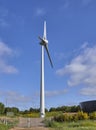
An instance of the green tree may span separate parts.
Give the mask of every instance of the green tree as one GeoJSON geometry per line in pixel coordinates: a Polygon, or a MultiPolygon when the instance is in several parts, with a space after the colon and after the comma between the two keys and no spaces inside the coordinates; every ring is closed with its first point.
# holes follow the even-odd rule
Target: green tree
{"type": "Polygon", "coordinates": [[[15,107],[6,107],[4,113],[7,114],[7,112],[13,112],[15,115],[19,113],[19,109],[15,107]]]}
{"type": "Polygon", "coordinates": [[[5,107],[4,104],[0,102],[0,114],[4,114],[5,107]]]}

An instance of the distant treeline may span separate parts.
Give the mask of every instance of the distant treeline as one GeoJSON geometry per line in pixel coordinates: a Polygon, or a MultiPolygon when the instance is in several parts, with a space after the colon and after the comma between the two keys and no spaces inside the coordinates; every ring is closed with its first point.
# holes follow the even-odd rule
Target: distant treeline
{"type": "Polygon", "coordinates": [[[55,108],[51,108],[50,107],[49,112],[56,111],[69,112],[77,112],[81,110],[79,105],[77,106],[63,106],[55,108]]]}
{"type": "Polygon", "coordinates": [[[8,113],[6,112],[14,112],[12,113],[16,114],[20,112],[18,108],[14,107],[4,107],[6,106],[2,103],[0,103],[0,115],[4,115],[8,113]]]}
{"type": "MultiPolygon", "coordinates": [[[[40,108],[31,108],[28,110],[20,111],[19,108],[15,107],[4,107],[6,106],[2,103],[0,103],[0,115],[3,115],[7,113],[8,112],[13,112],[15,115],[20,114],[26,114],[35,113],[39,113],[40,112],[40,108]]],[[[58,111],[67,112],[76,112],[80,111],[80,106],[60,106],[62,107],[58,107],[54,108],[56,107],[52,107],[48,110],[46,107],[45,112],[54,112],[58,111]]]]}

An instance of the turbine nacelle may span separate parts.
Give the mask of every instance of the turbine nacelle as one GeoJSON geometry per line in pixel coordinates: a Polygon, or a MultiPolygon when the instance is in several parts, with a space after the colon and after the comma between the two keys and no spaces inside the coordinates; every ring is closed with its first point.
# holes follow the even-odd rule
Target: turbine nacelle
{"type": "Polygon", "coordinates": [[[48,45],[48,40],[44,38],[39,37],[40,41],[41,39],[40,45],[45,45],[43,46],[48,45]]]}

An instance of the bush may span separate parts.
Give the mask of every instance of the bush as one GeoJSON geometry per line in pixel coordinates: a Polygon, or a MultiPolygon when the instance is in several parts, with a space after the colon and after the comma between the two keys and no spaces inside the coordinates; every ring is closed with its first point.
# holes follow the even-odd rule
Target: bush
{"type": "Polygon", "coordinates": [[[50,128],[56,127],[56,122],[52,121],[54,120],[49,120],[45,119],[44,122],[46,127],[52,127],[50,128]]]}
{"type": "Polygon", "coordinates": [[[94,112],[92,113],[89,114],[90,119],[96,120],[96,112],[94,112]]]}
{"type": "Polygon", "coordinates": [[[68,121],[68,122],[72,121],[85,120],[89,119],[89,117],[87,113],[79,112],[76,114],[63,114],[58,116],[54,116],[53,120],[59,122],[63,122],[68,121]]]}
{"type": "Polygon", "coordinates": [[[73,116],[68,114],[61,114],[63,115],[55,116],[53,119],[53,120],[58,122],[71,121],[73,120],[73,116]]]}
{"type": "Polygon", "coordinates": [[[77,115],[78,120],[85,120],[89,118],[87,113],[84,112],[84,114],[81,110],[81,112],[78,112],[77,115]]]}

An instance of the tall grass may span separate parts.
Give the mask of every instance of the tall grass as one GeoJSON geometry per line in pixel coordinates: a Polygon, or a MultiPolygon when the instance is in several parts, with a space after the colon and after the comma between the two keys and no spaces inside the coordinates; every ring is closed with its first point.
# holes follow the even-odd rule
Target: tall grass
{"type": "Polygon", "coordinates": [[[9,130],[9,129],[14,127],[18,122],[18,118],[14,117],[0,117],[0,130],[9,130]]]}
{"type": "Polygon", "coordinates": [[[0,130],[10,130],[8,129],[13,127],[12,126],[3,124],[0,124],[0,130]]]}
{"type": "Polygon", "coordinates": [[[73,122],[75,121],[71,122],[65,122],[61,123],[49,120],[45,120],[46,127],[50,127],[54,129],[52,130],[96,130],[96,121],[86,120],[87,121],[83,121],[85,120],[81,121],[73,122]]]}

